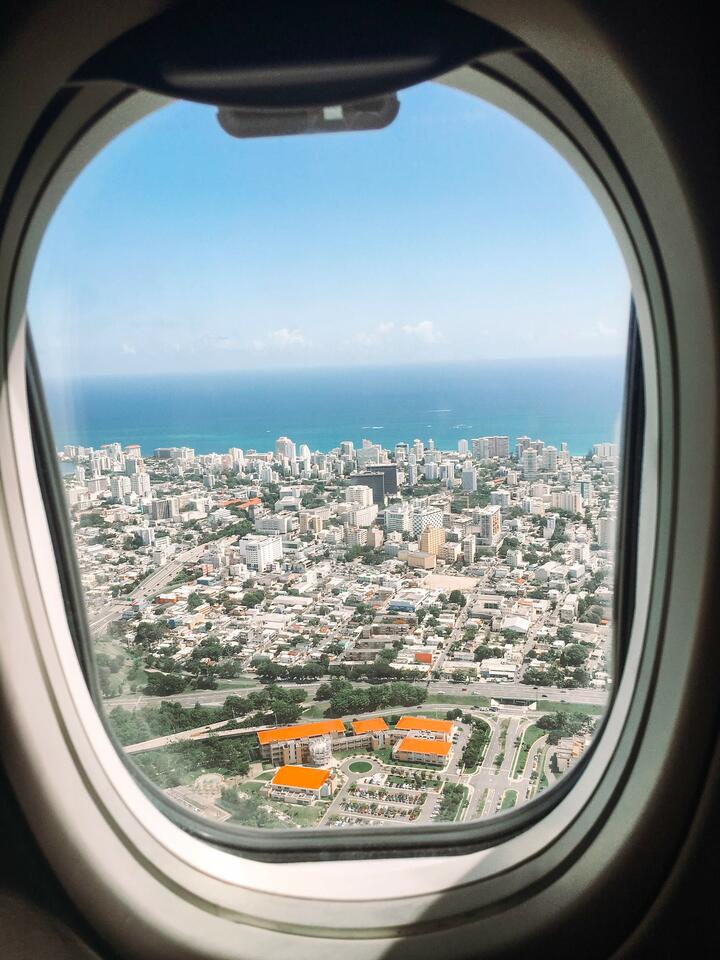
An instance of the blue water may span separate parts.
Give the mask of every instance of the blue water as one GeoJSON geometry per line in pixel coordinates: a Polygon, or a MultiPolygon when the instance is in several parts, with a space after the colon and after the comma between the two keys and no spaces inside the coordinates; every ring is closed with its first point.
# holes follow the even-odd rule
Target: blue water
{"type": "Polygon", "coordinates": [[[433,438],[438,449],[456,449],[458,439],[497,434],[513,438],[525,434],[556,445],[566,441],[572,454],[585,454],[594,443],[616,439],[622,403],[623,363],[619,358],[491,361],[469,365],[360,368],[94,378],[46,382],[46,392],[57,449],[68,443],[96,447],[107,442],[138,443],[147,455],[157,446],[191,446],[199,453],[222,452],[232,446],[263,451],[271,449],[277,436],[284,435],[315,450],[328,451],[346,439],[358,445],[364,437],[390,448],[398,441],[433,438]]]}

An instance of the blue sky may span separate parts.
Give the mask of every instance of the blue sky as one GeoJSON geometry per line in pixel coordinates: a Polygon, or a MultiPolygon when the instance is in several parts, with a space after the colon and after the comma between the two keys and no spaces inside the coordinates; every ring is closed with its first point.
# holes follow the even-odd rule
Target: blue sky
{"type": "Polygon", "coordinates": [[[475,359],[618,355],[624,351],[630,286],[622,258],[601,211],[581,181],[551,147],[513,118],[474,97],[439,85],[427,84],[401,94],[399,118],[385,131],[240,141],[223,133],[211,108],[178,103],[149,116],[108,145],[72,185],[47,230],[32,279],[28,309],[43,368],[48,375],[110,374],[470,361],[475,359]]]}

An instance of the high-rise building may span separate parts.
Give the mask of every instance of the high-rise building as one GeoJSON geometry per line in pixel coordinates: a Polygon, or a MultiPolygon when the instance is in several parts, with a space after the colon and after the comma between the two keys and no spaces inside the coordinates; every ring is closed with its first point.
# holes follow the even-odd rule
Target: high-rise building
{"type": "Polygon", "coordinates": [[[151,494],[151,483],[149,475],[145,472],[133,474],[129,479],[130,481],[130,491],[140,497],[149,497],[151,494]]]}
{"type": "Polygon", "coordinates": [[[461,482],[462,490],[468,492],[475,492],[477,489],[477,475],[475,470],[472,466],[467,468],[463,469],[461,476],[461,482]]]}
{"type": "Polygon", "coordinates": [[[373,503],[369,505],[360,507],[354,507],[345,513],[342,518],[344,524],[360,527],[367,527],[372,525],[378,517],[378,505],[373,503]]]}
{"type": "Polygon", "coordinates": [[[353,442],[349,441],[342,441],[340,445],[340,455],[347,458],[353,458],[354,454],[354,446],[353,442]]]}
{"type": "Polygon", "coordinates": [[[179,501],[177,497],[171,497],[164,499],[153,500],[150,505],[150,515],[153,520],[159,521],[177,518],[179,515],[179,501]]]}
{"type": "Polygon", "coordinates": [[[551,494],[551,504],[553,508],[559,509],[573,513],[582,513],[583,509],[583,502],[580,494],[572,491],[565,491],[551,494]]]}
{"type": "Polygon", "coordinates": [[[415,455],[417,461],[423,460],[424,454],[424,445],[421,440],[416,438],[413,443],[413,451],[415,455]]]}
{"type": "Polygon", "coordinates": [[[616,520],[615,516],[611,515],[606,517],[601,517],[598,522],[598,541],[603,548],[611,548],[614,546],[616,534],[616,520]]]}
{"type": "Polygon", "coordinates": [[[442,527],[428,527],[422,533],[420,537],[420,551],[433,554],[438,557],[446,538],[446,530],[442,527]]]}
{"type": "Polygon", "coordinates": [[[538,454],[535,449],[528,447],[523,450],[520,456],[520,461],[524,478],[527,480],[535,479],[538,474],[538,454]]]}
{"type": "Polygon", "coordinates": [[[382,474],[384,481],[384,495],[391,496],[397,494],[399,490],[398,475],[398,471],[395,464],[380,464],[370,466],[365,472],[371,474],[382,474]]]}
{"type": "Polygon", "coordinates": [[[541,461],[543,470],[553,473],[557,472],[558,456],[558,452],[556,448],[550,445],[543,450],[541,461]]]}
{"type": "Polygon", "coordinates": [[[425,479],[429,481],[434,481],[439,479],[439,467],[437,463],[431,462],[425,464],[423,471],[425,479]]]}
{"type": "Polygon", "coordinates": [[[379,506],[385,505],[385,479],[382,473],[370,471],[350,475],[350,484],[369,488],[372,492],[372,501],[379,506]]]}
{"type": "Polygon", "coordinates": [[[468,453],[468,443],[467,439],[459,439],[457,446],[457,450],[460,456],[466,456],[468,453]]]}
{"type": "Polygon", "coordinates": [[[488,438],[483,437],[481,438],[473,438],[471,442],[472,455],[474,459],[482,460],[490,458],[488,438]]]}
{"type": "Polygon", "coordinates": [[[122,500],[126,494],[131,492],[131,479],[122,475],[110,477],[110,489],[113,499],[122,500]]]}
{"type": "Polygon", "coordinates": [[[411,527],[410,512],[409,506],[405,502],[388,506],[385,511],[385,528],[388,533],[395,532],[401,533],[410,531],[411,527]]]}
{"type": "Polygon", "coordinates": [[[587,477],[581,477],[576,484],[576,490],[581,496],[585,504],[589,504],[593,502],[594,498],[594,489],[592,481],[587,477]]]}
{"type": "Polygon", "coordinates": [[[379,445],[374,444],[370,444],[356,451],[355,459],[359,470],[363,470],[368,466],[380,464],[381,454],[381,449],[379,445]]]}
{"type": "Polygon", "coordinates": [[[503,510],[509,509],[511,505],[511,495],[509,491],[501,489],[492,491],[490,495],[490,503],[493,505],[498,505],[503,510]]]}
{"type": "Polygon", "coordinates": [[[367,544],[368,534],[367,529],[353,526],[345,526],[344,539],[348,547],[363,546],[367,544]]]}
{"type": "Polygon", "coordinates": [[[275,442],[275,454],[278,459],[284,459],[290,462],[294,462],[296,458],[296,450],[295,443],[285,436],[280,436],[275,442]]]}
{"type": "Polygon", "coordinates": [[[382,530],[376,527],[368,530],[367,533],[367,545],[374,549],[379,549],[382,547],[384,540],[384,534],[382,530]]]}
{"type": "Polygon", "coordinates": [[[345,502],[356,504],[361,507],[368,506],[373,503],[373,491],[369,486],[358,484],[349,485],[345,490],[345,502]]]}
{"type": "Polygon", "coordinates": [[[516,453],[519,459],[521,457],[523,452],[530,447],[531,441],[530,437],[526,436],[523,436],[516,438],[516,453]]]}
{"type": "Polygon", "coordinates": [[[271,568],[275,562],[282,559],[282,538],[278,536],[262,536],[249,534],[240,539],[237,546],[248,568],[258,572],[263,572],[271,568]]]}
{"type": "Polygon", "coordinates": [[[602,460],[609,459],[616,459],[618,454],[618,445],[615,443],[606,443],[608,442],[593,445],[593,455],[602,460]]]}
{"type": "Polygon", "coordinates": [[[443,513],[441,509],[437,507],[420,507],[412,510],[410,517],[412,535],[419,538],[425,530],[430,527],[443,527],[443,513]]]}
{"type": "Polygon", "coordinates": [[[408,444],[405,442],[398,442],[395,447],[395,455],[396,461],[401,462],[407,460],[408,454],[408,444]]]}
{"type": "Polygon", "coordinates": [[[476,541],[474,535],[468,535],[462,540],[463,554],[463,558],[466,564],[470,564],[474,563],[476,555],[476,541]]]}
{"type": "Polygon", "coordinates": [[[475,510],[474,519],[478,527],[477,538],[479,544],[486,546],[495,546],[500,539],[501,535],[501,510],[499,506],[495,505],[490,505],[475,510]]]}

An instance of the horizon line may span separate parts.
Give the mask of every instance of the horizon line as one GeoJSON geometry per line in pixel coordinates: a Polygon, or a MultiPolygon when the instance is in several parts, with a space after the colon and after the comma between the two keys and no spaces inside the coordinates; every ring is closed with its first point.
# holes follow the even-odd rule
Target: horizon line
{"type": "Polygon", "coordinates": [[[577,362],[598,361],[625,361],[625,352],[615,354],[591,354],[535,357],[531,356],[485,358],[474,360],[401,362],[382,364],[331,364],[308,366],[282,366],[240,367],[236,368],[139,371],[124,371],[64,374],[60,373],[52,373],[42,376],[45,381],[54,380],[127,379],[157,377],[190,376],[211,376],[241,374],[306,373],[339,371],[375,371],[417,368],[444,368],[451,367],[466,368],[474,366],[511,363],[577,362]]]}

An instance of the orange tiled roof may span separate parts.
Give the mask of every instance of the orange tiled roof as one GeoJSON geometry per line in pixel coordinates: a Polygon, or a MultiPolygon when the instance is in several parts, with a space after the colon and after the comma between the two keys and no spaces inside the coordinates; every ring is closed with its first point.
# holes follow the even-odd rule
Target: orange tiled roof
{"type": "Polygon", "coordinates": [[[415,738],[407,735],[399,744],[397,750],[403,752],[425,754],[440,756],[447,756],[451,748],[451,742],[444,740],[436,740],[424,738],[415,738]]]}
{"type": "Polygon", "coordinates": [[[417,731],[424,731],[451,735],[453,728],[453,722],[448,720],[442,720],[418,716],[402,716],[396,725],[396,729],[400,730],[417,731]]]}
{"type": "Polygon", "coordinates": [[[355,734],[362,734],[372,732],[386,731],[388,728],[386,721],[381,717],[377,717],[354,721],[352,723],[353,730],[355,734]]]}
{"type": "Polygon", "coordinates": [[[277,770],[271,782],[271,785],[301,788],[311,790],[320,789],[325,783],[330,775],[328,770],[313,768],[297,765],[285,765],[277,770]]]}
{"type": "Polygon", "coordinates": [[[415,652],[415,661],[421,663],[432,663],[432,653],[428,652],[415,652]]]}
{"type": "Polygon", "coordinates": [[[343,722],[338,719],[332,719],[280,727],[258,732],[258,740],[261,745],[280,741],[301,739],[315,736],[319,736],[334,732],[343,733],[345,728],[343,722]]]}

